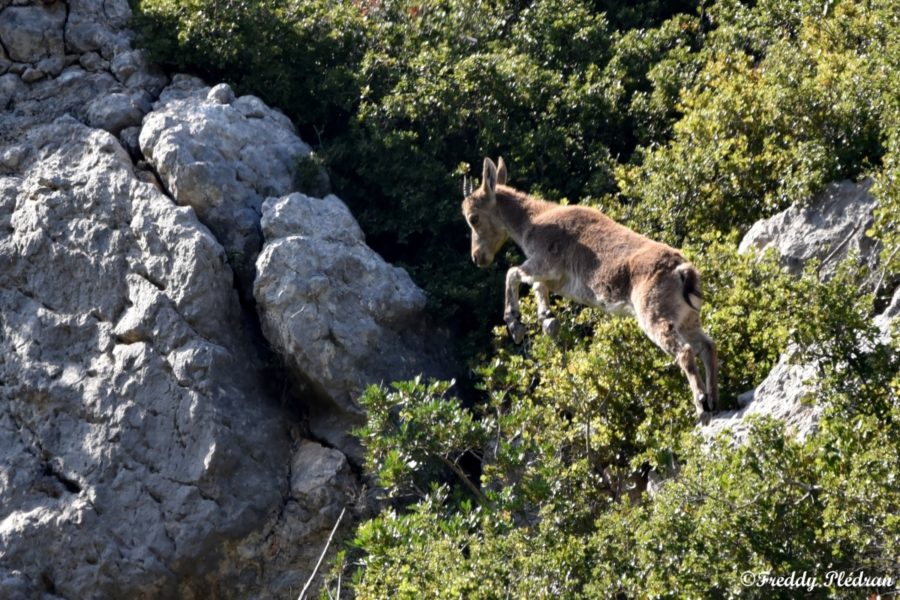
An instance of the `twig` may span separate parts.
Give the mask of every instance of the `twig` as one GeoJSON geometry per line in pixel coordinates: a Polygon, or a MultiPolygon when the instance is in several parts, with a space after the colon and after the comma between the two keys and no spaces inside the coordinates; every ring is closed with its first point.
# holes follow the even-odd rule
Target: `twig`
{"type": "Polygon", "coordinates": [[[325,546],[312,573],[300,593],[298,600],[303,600],[314,579],[331,543],[333,538],[344,515],[347,507],[343,507],[341,512],[328,538],[325,546]]]}
{"type": "Polygon", "coordinates": [[[462,481],[473,494],[479,502],[480,504],[490,506],[491,504],[489,500],[474,484],[456,463],[443,456],[439,456],[440,460],[456,474],[458,478],[462,481]]]}

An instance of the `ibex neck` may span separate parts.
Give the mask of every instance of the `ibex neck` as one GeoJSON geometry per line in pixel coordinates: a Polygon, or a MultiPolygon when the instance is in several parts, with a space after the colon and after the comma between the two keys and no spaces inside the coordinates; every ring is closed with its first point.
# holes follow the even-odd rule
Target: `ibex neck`
{"type": "Polygon", "coordinates": [[[555,206],[551,203],[535,199],[520,191],[504,186],[498,186],[496,193],[497,207],[499,215],[514,242],[521,247],[525,234],[530,227],[535,217],[539,214],[555,206]]]}

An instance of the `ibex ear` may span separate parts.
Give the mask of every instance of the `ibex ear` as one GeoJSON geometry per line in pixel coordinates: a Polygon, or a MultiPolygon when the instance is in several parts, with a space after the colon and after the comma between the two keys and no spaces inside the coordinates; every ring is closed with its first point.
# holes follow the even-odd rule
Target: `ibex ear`
{"type": "Polygon", "coordinates": [[[502,157],[499,157],[498,161],[497,172],[497,185],[506,185],[508,176],[508,171],[505,163],[502,157]]]}
{"type": "Polygon", "coordinates": [[[488,197],[492,200],[494,199],[498,176],[497,166],[488,158],[484,158],[484,163],[482,181],[482,187],[486,192],[488,197]]]}

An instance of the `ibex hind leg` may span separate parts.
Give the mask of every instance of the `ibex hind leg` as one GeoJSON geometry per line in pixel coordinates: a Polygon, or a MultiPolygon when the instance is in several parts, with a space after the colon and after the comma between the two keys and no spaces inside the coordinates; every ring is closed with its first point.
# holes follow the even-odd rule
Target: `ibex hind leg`
{"type": "Polygon", "coordinates": [[[675,358],[676,362],[687,378],[692,394],[694,405],[701,423],[705,425],[709,423],[711,414],[708,408],[709,401],[705,386],[701,379],[691,346],[681,341],[672,321],[659,318],[647,320],[639,318],[639,324],[650,339],[671,356],[675,358]]]}
{"type": "Polygon", "coordinates": [[[688,381],[700,422],[705,425],[710,421],[709,401],[706,387],[701,379],[692,348],[680,334],[679,330],[683,324],[697,318],[697,312],[688,306],[684,298],[681,279],[675,274],[666,274],[650,280],[634,288],[632,292],[632,302],[639,325],[653,342],[675,359],[688,381]]]}
{"type": "Polygon", "coordinates": [[[694,354],[700,359],[703,364],[705,377],[705,387],[707,394],[706,400],[708,410],[715,412],[718,408],[718,362],[716,345],[710,337],[702,330],[697,312],[689,315],[679,324],[678,333],[689,345],[694,354]]]}
{"type": "Polygon", "coordinates": [[[694,340],[689,341],[691,347],[694,352],[700,359],[704,366],[708,403],[710,411],[716,411],[718,407],[718,364],[717,349],[715,344],[712,339],[701,330],[694,334],[694,340]]]}

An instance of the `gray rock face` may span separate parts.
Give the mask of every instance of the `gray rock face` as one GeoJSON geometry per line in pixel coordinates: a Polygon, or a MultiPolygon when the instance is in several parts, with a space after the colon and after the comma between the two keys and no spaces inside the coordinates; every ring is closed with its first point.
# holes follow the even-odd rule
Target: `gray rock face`
{"type": "Polygon", "coordinates": [[[147,597],[277,597],[308,575],[339,511],[350,502],[356,485],[341,454],[301,439],[270,401],[240,322],[240,311],[223,248],[188,208],[176,206],[154,186],[138,180],[129,157],[113,136],[66,118],[29,132],[13,173],[0,177],[0,518],[0,597],[38,597],[43,593],[72,598],[147,597]]]}
{"type": "Polygon", "coordinates": [[[783,420],[791,433],[802,439],[815,432],[822,407],[815,404],[815,390],[816,366],[808,364],[793,364],[791,361],[796,352],[790,349],[779,361],[757,388],[739,396],[738,401],[742,406],[740,410],[723,411],[714,416],[709,426],[704,428],[704,435],[713,436],[725,429],[732,429],[736,440],[743,440],[748,432],[748,423],[745,418],[753,415],[770,417],[783,420]]]}
{"type": "Polygon", "coordinates": [[[852,251],[858,255],[863,263],[872,267],[877,260],[879,249],[874,240],[864,233],[873,225],[873,211],[876,205],[876,199],[868,193],[873,181],[868,180],[858,183],[847,181],[831,184],[807,206],[795,205],[768,219],[755,223],[742,240],[739,250],[745,252],[752,247],[761,250],[775,248],[782,258],[782,263],[794,274],[801,273],[806,262],[814,257],[822,261],[820,272],[824,278],[831,276],[842,259],[852,251]]]}
{"type": "Polygon", "coordinates": [[[358,226],[338,199],[277,203],[266,225],[271,244],[258,289],[266,331],[308,393],[297,399],[313,425],[282,407],[285,373],[262,353],[259,325],[239,303],[231,265],[237,265],[238,289],[249,295],[262,239],[260,221],[263,199],[292,192],[295,161],[309,152],[287,118],[252,96],[236,97],[226,84],[209,88],[193,77],[167,78],[130,44],[128,0],[0,0],[0,598],[293,597],[305,583],[341,510],[355,509],[360,486],[343,452],[306,439],[313,434],[359,454],[346,432],[363,417],[354,400],[366,384],[426,373],[446,376],[421,324],[424,295],[401,270],[389,266],[365,246],[358,226]]]}
{"type": "Polygon", "coordinates": [[[194,78],[176,76],[172,86],[164,90],[153,111],[146,116],[140,136],[141,150],[178,203],[192,207],[230,253],[241,287],[248,290],[252,287],[254,262],[262,244],[259,226],[261,204],[266,197],[283,195],[292,191],[295,166],[298,159],[309,154],[311,148],[297,136],[289,119],[251,95],[235,98],[226,85],[211,89],[194,78]]]}
{"type": "MultiPolygon", "coordinates": [[[[354,502],[359,486],[343,454],[307,440],[296,418],[283,412],[263,367],[236,296],[226,251],[191,208],[174,205],[150,171],[135,169],[141,121],[169,79],[130,46],[128,0],[0,0],[0,598],[286,597],[305,583],[340,511],[354,502]],[[110,133],[120,134],[128,153],[110,133]]],[[[241,107],[248,118],[264,118],[268,109],[254,99],[233,99],[221,88],[214,99],[241,107]]]]}
{"type": "Polygon", "coordinates": [[[116,134],[122,129],[139,124],[168,79],[159,69],[149,64],[143,52],[131,49],[129,34],[125,28],[131,15],[127,0],[77,0],[49,2],[38,0],[21,0],[12,4],[0,2],[0,79],[0,113],[0,145],[16,143],[33,128],[68,114],[93,127],[101,128],[116,134]]]}
{"type": "Polygon", "coordinates": [[[8,6],[0,11],[0,41],[7,50],[12,60],[25,63],[32,63],[49,56],[61,56],[65,54],[64,29],[66,18],[66,6],[62,1],[51,3],[37,3],[31,6],[8,6]]]}
{"type": "Polygon", "coordinates": [[[333,195],[320,200],[297,193],[267,200],[263,206],[262,228],[267,242],[256,263],[258,275],[253,289],[266,337],[282,355],[298,380],[306,384],[319,401],[309,406],[312,432],[358,459],[358,442],[347,435],[348,425],[362,424],[363,413],[355,401],[367,385],[411,377],[420,373],[446,377],[445,341],[424,327],[425,295],[402,269],[391,266],[365,244],[362,232],[344,203],[333,195]]]}

